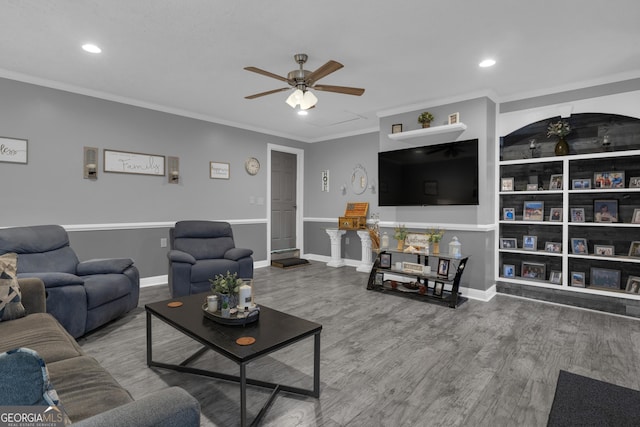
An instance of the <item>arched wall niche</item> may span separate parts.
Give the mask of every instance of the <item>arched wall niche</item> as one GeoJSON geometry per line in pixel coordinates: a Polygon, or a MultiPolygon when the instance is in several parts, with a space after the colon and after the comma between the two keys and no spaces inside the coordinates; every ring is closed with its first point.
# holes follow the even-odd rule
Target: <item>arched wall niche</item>
{"type": "Polygon", "coordinates": [[[571,129],[566,138],[570,148],[570,155],[635,150],[640,149],[640,119],[624,115],[600,113],[581,113],[570,115],[564,118],[559,115],[545,118],[529,124],[511,132],[503,137],[500,142],[500,160],[513,160],[530,158],[555,157],[554,150],[558,137],[554,135],[548,135],[548,126],[561,120],[567,123],[571,129]]]}

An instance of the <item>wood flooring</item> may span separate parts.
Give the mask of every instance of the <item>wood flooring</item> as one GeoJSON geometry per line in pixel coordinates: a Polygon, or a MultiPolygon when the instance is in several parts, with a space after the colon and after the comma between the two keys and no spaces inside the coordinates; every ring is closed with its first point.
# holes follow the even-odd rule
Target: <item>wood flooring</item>
{"type": "MultiPolygon", "coordinates": [[[[560,369],[635,389],[640,389],[640,320],[500,295],[487,303],[471,300],[456,309],[366,290],[368,274],[356,272],[352,267],[330,268],[323,263],[313,262],[307,267],[286,270],[270,267],[255,270],[256,302],[322,324],[321,345],[321,395],[319,399],[279,394],[261,425],[282,427],[295,426],[333,427],[338,426],[546,426],[560,369]]],[[[202,426],[239,426],[239,385],[146,366],[144,304],[169,298],[167,286],[142,288],[139,308],[78,341],[86,351],[96,358],[136,398],[172,385],[181,386],[198,399],[202,407],[202,426]]],[[[308,339],[247,365],[249,377],[312,388],[313,339],[308,339]]],[[[199,348],[198,344],[154,318],[154,358],[159,361],[180,362],[199,348]]],[[[194,365],[238,375],[237,365],[212,352],[208,352],[194,365]]],[[[252,420],[268,397],[268,391],[250,386],[248,390],[248,416],[252,420]]]]}

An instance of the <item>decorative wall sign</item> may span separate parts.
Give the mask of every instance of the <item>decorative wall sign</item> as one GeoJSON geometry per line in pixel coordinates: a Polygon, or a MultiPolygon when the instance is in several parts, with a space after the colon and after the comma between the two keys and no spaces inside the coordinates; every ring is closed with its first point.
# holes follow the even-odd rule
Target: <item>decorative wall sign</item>
{"type": "Polygon", "coordinates": [[[325,170],[321,171],[321,188],[322,192],[329,192],[329,170],[325,170]]]}
{"type": "Polygon", "coordinates": [[[210,179],[230,179],[230,164],[223,162],[216,162],[210,161],[210,179]]]}
{"type": "Polygon", "coordinates": [[[16,163],[27,164],[28,154],[28,140],[5,137],[0,137],[0,162],[16,163]]]}
{"type": "Polygon", "coordinates": [[[165,176],[165,156],[131,152],[117,151],[104,149],[104,172],[117,173],[139,174],[144,175],[165,176]]]}
{"type": "Polygon", "coordinates": [[[405,239],[405,244],[419,248],[425,248],[429,246],[429,235],[425,233],[408,233],[405,239]]]}

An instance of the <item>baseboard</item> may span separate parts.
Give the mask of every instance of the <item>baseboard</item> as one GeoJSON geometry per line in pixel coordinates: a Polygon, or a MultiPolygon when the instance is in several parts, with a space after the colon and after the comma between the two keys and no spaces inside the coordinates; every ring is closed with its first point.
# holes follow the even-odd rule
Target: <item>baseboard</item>
{"type": "Polygon", "coordinates": [[[468,298],[481,301],[486,302],[490,301],[497,293],[495,284],[488,289],[484,291],[476,289],[464,287],[460,287],[460,291],[462,295],[468,298]]]}
{"type": "Polygon", "coordinates": [[[168,283],[168,275],[162,275],[158,276],[149,277],[141,278],[140,281],[140,287],[142,288],[144,287],[148,287],[160,285],[164,285],[168,283]]]}

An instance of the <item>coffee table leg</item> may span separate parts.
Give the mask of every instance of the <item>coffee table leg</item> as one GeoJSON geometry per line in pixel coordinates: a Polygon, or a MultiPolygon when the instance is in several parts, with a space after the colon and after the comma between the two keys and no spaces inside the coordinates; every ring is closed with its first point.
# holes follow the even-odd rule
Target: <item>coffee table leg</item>
{"type": "Polygon", "coordinates": [[[241,422],[241,426],[244,427],[246,426],[246,391],[247,387],[246,380],[246,367],[244,363],[240,363],[240,400],[241,422]]]}
{"type": "Polygon", "coordinates": [[[320,393],[320,331],[314,335],[314,383],[313,396],[319,399],[320,393]]]}
{"type": "Polygon", "coordinates": [[[152,321],[150,312],[146,311],[146,330],[147,352],[147,366],[151,367],[152,357],[152,331],[151,329],[152,325],[152,321]]]}

